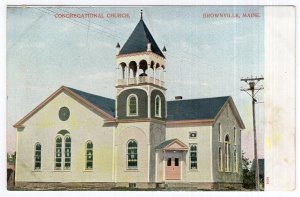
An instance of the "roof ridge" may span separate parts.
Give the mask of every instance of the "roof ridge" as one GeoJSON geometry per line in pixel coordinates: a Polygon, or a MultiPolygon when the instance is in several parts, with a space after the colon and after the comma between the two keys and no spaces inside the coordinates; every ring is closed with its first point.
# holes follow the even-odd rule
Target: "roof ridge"
{"type": "Polygon", "coordinates": [[[224,98],[228,98],[232,96],[219,96],[217,97],[213,97],[199,98],[188,99],[174,100],[166,101],[168,102],[172,102],[185,101],[198,100],[211,99],[224,98]]]}

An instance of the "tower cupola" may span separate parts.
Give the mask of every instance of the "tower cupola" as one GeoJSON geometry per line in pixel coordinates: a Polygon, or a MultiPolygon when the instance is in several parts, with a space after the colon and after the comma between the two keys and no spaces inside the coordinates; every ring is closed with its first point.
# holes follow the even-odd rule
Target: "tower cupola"
{"type": "Polygon", "coordinates": [[[153,84],[164,87],[166,66],[166,61],[164,53],[160,49],[143,20],[143,13],[141,10],[141,17],[138,23],[131,34],[128,39],[118,52],[119,43],[117,46],[117,53],[116,58],[117,68],[117,77],[116,86],[124,86],[143,83],[153,84]]]}

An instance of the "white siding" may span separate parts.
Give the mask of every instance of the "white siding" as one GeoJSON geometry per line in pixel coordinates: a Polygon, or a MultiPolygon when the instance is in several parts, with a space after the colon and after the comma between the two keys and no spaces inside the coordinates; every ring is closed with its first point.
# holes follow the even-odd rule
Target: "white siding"
{"type": "Polygon", "coordinates": [[[197,170],[191,170],[190,167],[189,154],[189,150],[187,153],[186,158],[185,156],[186,162],[185,169],[182,170],[183,181],[190,182],[212,182],[212,164],[211,141],[211,126],[198,126],[196,127],[189,127],[167,128],[166,131],[166,140],[176,138],[183,142],[188,146],[192,143],[197,143],[197,158],[198,166],[197,170]],[[197,131],[197,137],[194,139],[189,139],[189,131],[197,131]]]}
{"type": "Polygon", "coordinates": [[[108,182],[112,181],[112,163],[113,153],[112,151],[113,139],[112,135],[113,127],[103,127],[103,119],[98,115],[91,111],[75,100],[64,93],[61,93],[24,123],[25,129],[17,132],[17,152],[16,181],[41,182],[92,182],[99,181],[108,182]],[[58,132],[63,129],[69,130],[72,140],[72,162],[70,171],[54,171],[55,138],[58,132]],[[87,140],[91,140],[94,145],[94,168],[92,172],[85,170],[85,144],[87,140]],[[42,146],[42,166],[40,171],[34,171],[34,146],[36,142],[40,142],[42,146]],[[64,106],[70,108],[70,118],[66,121],[61,121],[58,116],[59,109],[64,106]]]}

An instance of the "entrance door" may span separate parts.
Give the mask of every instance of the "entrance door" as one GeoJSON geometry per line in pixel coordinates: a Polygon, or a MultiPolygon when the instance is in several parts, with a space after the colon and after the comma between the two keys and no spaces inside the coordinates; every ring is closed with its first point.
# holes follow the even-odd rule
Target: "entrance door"
{"type": "Polygon", "coordinates": [[[166,170],[165,179],[168,180],[180,180],[181,178],[181,172],[180,161],[180,157],[176,156],[168,156],[166,162],[166,170]]]}

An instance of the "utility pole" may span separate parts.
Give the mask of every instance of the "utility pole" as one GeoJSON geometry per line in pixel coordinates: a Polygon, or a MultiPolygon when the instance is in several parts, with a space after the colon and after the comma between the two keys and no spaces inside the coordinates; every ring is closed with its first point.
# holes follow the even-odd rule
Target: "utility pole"
{"type": "Polygon", "coordinates": [[[254,143],[254,160],[256,165],[255,166],[255,179],[256,191],[260,190],[259,189],[259,166],[257,154],[257,137],[256,130],[255,111],[255,105],[257,101],[255,97],[255,96],[260,90],[264,89],[262,85],[258,86],[258,83],[265,79],[262,77],[252,77],[252,76],[249,78],[242,78],[241,81],[243,81],[249,85],[249,88],[241,88],[241,91],[245,91],[252,99],[252,107],[253,121],[253,125],[254,143]],[[251,93],[251,94],[248,92],[249,90],[251,93]]]}

